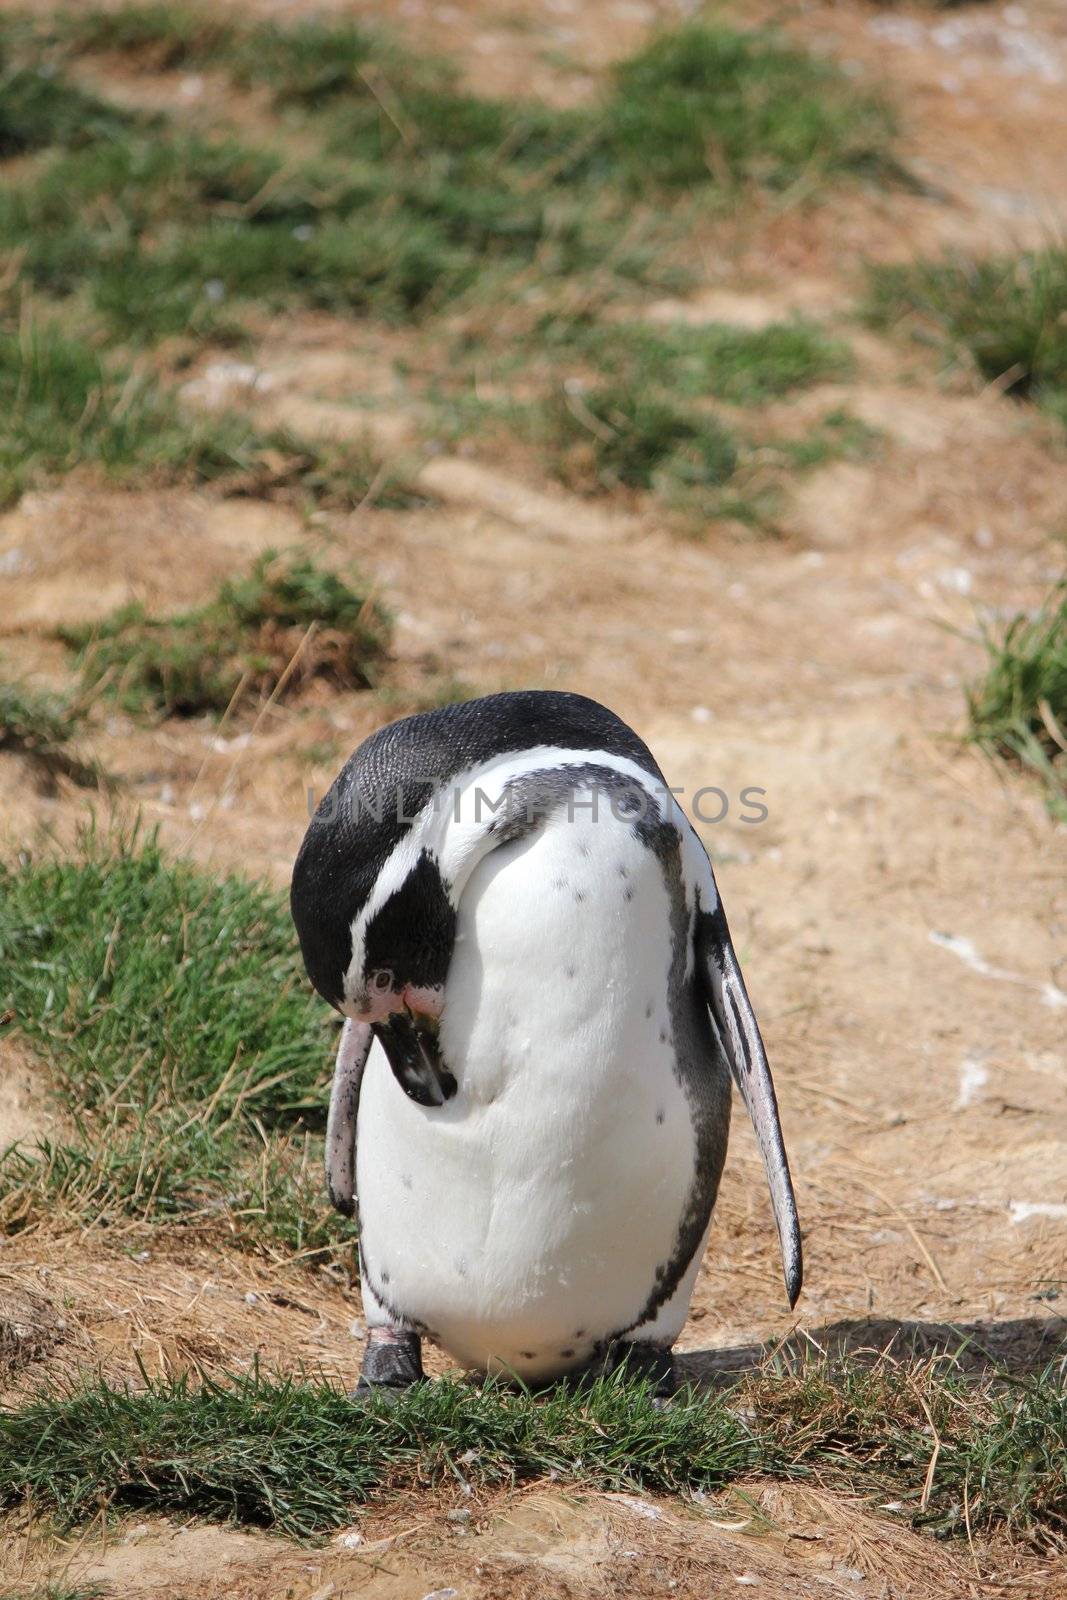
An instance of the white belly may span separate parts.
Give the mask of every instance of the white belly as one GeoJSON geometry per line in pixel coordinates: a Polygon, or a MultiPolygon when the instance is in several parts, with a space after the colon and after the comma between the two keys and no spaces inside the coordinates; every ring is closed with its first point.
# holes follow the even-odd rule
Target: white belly
{"type": "MultiPolygon", "coordinates": [[[[694,1180],[696,1142],[689,1103],[675,1070],[667,995],[672,933],[661,865],[626,825],[601,814],[597,823],[575,818],[558,817],[536,833],[494,851],[475,869],[463,894],[441,1030],[442,1053],[458,1079],[458,1092],[443,1108],[421,1108],[403,1093],[376,1043],[365,1071],[358,1118],[357,1183],[366,1277],[394,1313],[423,1325],[461,1365],[537,1378],[578,1366],[607,1336],[633,1327],[647,1306],[658,1270],[671,1259],[694,1180]]],[[[668,1340],[680,1331],[697,1259],[654,1329],[668,1340]]]]}

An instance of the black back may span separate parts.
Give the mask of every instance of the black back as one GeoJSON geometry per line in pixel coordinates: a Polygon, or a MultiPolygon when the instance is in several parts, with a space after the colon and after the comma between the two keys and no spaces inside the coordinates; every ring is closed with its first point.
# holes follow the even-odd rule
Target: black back
{"type": "Polygon", "coordinates": [[[561,750],[592,750],[630,759],[660,783],[666,782],[646,745],[616,714],[592,699],[565,692],[526,690],[496,694],[405,718],[376,731],[356,749],[325,796],[309,826],[293,869],[291,907],[310,980],[333,1005],[341,999],[343,975],[351,958],[350,927],[394,848],[436,791],[464,771],[500,755],[542,745],[561,750]]]}

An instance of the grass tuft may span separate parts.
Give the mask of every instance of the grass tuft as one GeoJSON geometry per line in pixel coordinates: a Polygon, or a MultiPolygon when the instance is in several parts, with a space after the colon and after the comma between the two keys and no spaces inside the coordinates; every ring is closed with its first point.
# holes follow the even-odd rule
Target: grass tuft
{"type": "Polygon", "coordinates": [[[882,437],[880,433],[844,407],[835,407],[818,419],[805,434],[791,439],[777,438],[764,440],[761,448],[769,457],[775,457],[797,471],[811,471],[836,460],[862,459],[873,451],[882,437]]]}
{"type": "Polygon", "coordinates": [[[1000,633],[986,626],[980,637],[988,658],[985,677],[969,688],[967,699],[972,740],[989,753],[1019,761],[1036,773],[1044,783],[1049,810],[1061,820],[1067,821],[1067,581],[1060,584],[1036,614],[1018,613],[1000,633]]]}
{"type": "Polygon", "coordinates": [[[47,859],[0,871],[0,1004],[32,1046],[46,1053],[62,1100],[76,1123],[76,1139],[12,1147],[0,1160],[0,1226],[13,1233],[62,1212],[105,1225],[172,1219],[218,1229],[287,1256],[324,1250],[350,1239],[351,1231],[330,1213],[323,1194],[320,1141],[307,1130],[320,1124],[326,1101],[334,1029],[298,971],[288,910],[281,895],[236,877],[212,879],[181,863],[167,863],[154,842],[104,842],[88,837],[81,859],[47,859]]]}
{"type": "Polygon", "coordinates": [[[875,268],[867,308],[869,321],[883,329],[907,318],[917,333],[932,336],[969,355],[983,377],[1008,393],[1035,401],[1067,422],[1067,250],[1055,248],[1010,258],[977,261],[964,259],[875,268]]]}
{"type": "Polygon", "coordinates": [[[830,1471],[873,1492],[890,1487],[910,1502],[914,1518],[947,1533],[998,1525],[1054,1543],[1067,1531],[1067,1391],[1055,1370],[1010,1387],[976,1389],[931,1368],[893,1368],[883,1361],[874,1366],[823,1367],[758,1378],[741,1399],[684,1393],[666,1410],[655,1410],[647,1390],[616,1375],[575,1387],[560,1385],[539,1398],[489,1381],[480,1390],[445,1379],[406,1390],[389,1405],[377,1399],[356,1406],[330,1384],[251,1374],[193,1385],[187,1378],[150,1381],[138,1392],[93,1384],[66,1394],[43,1395],[17,1411],[0,1412],[0,1505],[28,1500],[72,1523],[99,1514],[101,1503],[256,1523],[299,1537],[320,1534],[347,1521],[352,1506],[397,1483],[457,1475],[488,1484],[551,1476],[610,1490],[635,1489],[674,1493],[714,1489],[749,1471],[789,1478],[830,1471]]]}
{"type": "Polygon", "coordinates": [[[504,430],[540,451],[571,486],[590,493],[626,485],[654,492],[678,518],[679,527],[702,527],[711,516],[770,531],[779,480],[788,470],[806,471],[843,456],[862,456],[873,444],[875,433],[840,407],[830,410],[803,438],[767,439],[757,422],[735,421],[738,437],[706,407],[709,399],[752,408],[816,384],[844,378],[853,370],[849,346],[803,320],[773,325],[755,331],[719,324],[695,325],[543,315],[511,339],[505,356],[475,334],[458,341],[431,392],[435,425],[445,438],[476,437],[483,446],[504,430]],[[722,490],[727,481],[739,491],[728,496],[722,490]]]}
{"type": "Polygon", "coordinates": [[[39,690],[20,682],[0,682],[0,751],[10,751],[25,758],[51,784],[57,776],[63,776],[83,787],[96,787],[105,780],[98,766],[78,755],[73,745],[84,721],[84,709],[59,696],[39,690]]]}
{"type": "Polygon", "coordinates": [[[344,689],[372,686],[386,654],[389,632],[388,616],[378,603],[305,555],[265,552],[246,577],[226,582],[209,604],[166,618],[149,617],[140,603],[124,606],[108,618],[88,626],[61,630],[61,638],[78,652],[87,694],[106,693],[130,713],[187,716],[235,709],[273,692],[290,694],[318,677],[344,689]]]}
{"type": "Polygon", "coordinates": [[[856,94],[835,66],[801,54],[771,35],[692,23],[658,36],[639,54],[616,68],[616,89],[607,111],[604,139],[615,160],[635,185],[643,186],[651,179],[670,186],[755,182],[776,190],[846,172],[887,176],[886,151],[892,135],[892,121],[885,106],[856,94]]]}
{"type": "Polygon", "coordinates": [[[366,452],[314,445],[278,429],[262,433],[236,412],[218,412],[206,417],[186,411],[150,370],[106,361],[91,342],[66,333],[57,323],[30,320],[15,331],[0,331],[0,506],[12,503],[25,489],[49,477],[88,464],[119,481],[213,482],[229,493],[265,493],[296,488],[320,503],[360,504],[370,493],[381,503],[409,503],[411,495],[384,476],[366,452]]]}
{"type": "Polygon", "coordinates": [[[59,19],[59,39],[73,50],[120,54],[143,69],[158,71],[193,67],[224,72],[241,86],[265,85],[280,104],[319,105],[334,97],[373,97],[374,66],[395,65],[408,76],[441,77],[443,68],[403,55],[374,30],[349,23],[302,19],[289,26],[269,22],[237,23],[214,15],[201,6],[142,3],[116,9],[89,7],[59,19]]]}
{"type": "Polygon", "coordinates": [[[224,61],[236,38],[233,25],[206,10],[182,4],[135,3],[115,8],[90,6],[74,8],[57,18],[60,40],[80,52],[103,52],[126,56],[149,71],[176,70],[187,67],[209,67],[224,61]]]}
{"type": "Polygon", "coordinates": [[[140,119],[70,83],[45,62],[31,67],[10,64],[0,40],[0,160],[52,147],[76,147],[122,136],[140,119]]]}
{"type": "Polygon", "coordinates": [[[175,403],[165,396],[151,377],[106,367],[91,344],[64,334],[54,323],[32,323],[14,332],[0,332],[0,503],[6,504],[43,475],[64,471],[88,461],[117,476],[138,468],[170,475],[184,471],[199,477],[215,476],[235,464],[221,437],[226,431],[181,421],[175,403]]]}
{"type": "Polygon", "coordinates": [[[588,362],[603,377],[644,392],[664,392],[676,398],[703,400],[711,397],[738,406],[755,406],[818,383],[848,378],[853,369],[851,353],[842,341],[829,337],[813,324],[797,320],[752,330],[729,325],[617,321],[582,323],[562,319],[537,329],[537,351],[556,352],[569,362],[588,362]]]}
{"type": "Polygon", "coordinates": [[[729,433],[713,416],[682,407],[664,397],[648,396],[629,386],[599,388],[585,392],[572,385],[566,385],[557,412],[560,441],[564,453],[563,466],[568,477],[579,482],[583,468],[590,467],[597,487],[609,489],[621,485],[640,489],[715,488],[729,480],[737,465],[737,449],[729,433]]]}
{"type": "Polygon", "coordinates": [[[53,1056],[64,1092],[82,1109],[103,1105],[136,1068],[136,1080],[125,1089],[129,1101],[143,1108],[171,1089],[230,1114],[238,1105],[273,1116],[322,1109],[316,1095],[331,1032],[327,1018],[298,973],[288,912],[280,896],[235,877],[212,879],[181,863],[168,863],[154,842],[106,845],[87,839],[85,859],[34,860],[16,870],[0,867],[0,958],[5,1009],[13,1009],[19,1029],[53,1056]]]}

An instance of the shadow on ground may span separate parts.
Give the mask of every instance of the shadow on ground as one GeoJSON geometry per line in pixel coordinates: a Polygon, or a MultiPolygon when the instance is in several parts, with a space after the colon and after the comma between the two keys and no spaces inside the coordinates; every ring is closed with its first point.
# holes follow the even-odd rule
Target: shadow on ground
{"type": "Polygon", "coordinates": [[[1056,1359],[1067,1360],[1067,1318],[1051,1315],[999,1321],[962,1322],[957,1324],[878,1318],[845,1320],[793,1334],[785,1342],[752,1344],[716,1349],[676,1352],[676,1364],[680,1381],[711,1387],[726,1385],[744,1378],[774,1354],[791,1366],[823,1354],[830,1358],[874,1359],[885,1353],[898,1360],[952,1357],[960,1370],[977,1375],[986,1372],[1002,1371],[1017,1375],[1038,1371],[1056,1359]]]}

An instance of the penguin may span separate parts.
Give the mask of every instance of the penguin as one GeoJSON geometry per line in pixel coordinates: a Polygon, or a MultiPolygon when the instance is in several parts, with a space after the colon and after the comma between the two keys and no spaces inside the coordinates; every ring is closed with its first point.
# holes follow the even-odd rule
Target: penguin
{"type": "Polygon", "coordinates": [[[311,820],[293,868],[291,910],[310,983],[343,1017],[326,1130],[326,1186],[334,1207],[357,1220],[367,1342],[357,1392],[400,1389],[422,1378],[421,1340],[428,1336],[464,1369],[540,1385],[594,1366],[626,1366],[666,1397],[676,1383],[672,1349],[684,1323],[707,1238],[727,1147],[732,1079],[755,1127],[773,1205],[790,1307],[802,1288],[801,1235],[771,1073],[706,852],[643,739],[606,706],[574,693],[528,690],[491,695],[404,718],[371,734],[347,761],[311,820]]]}

